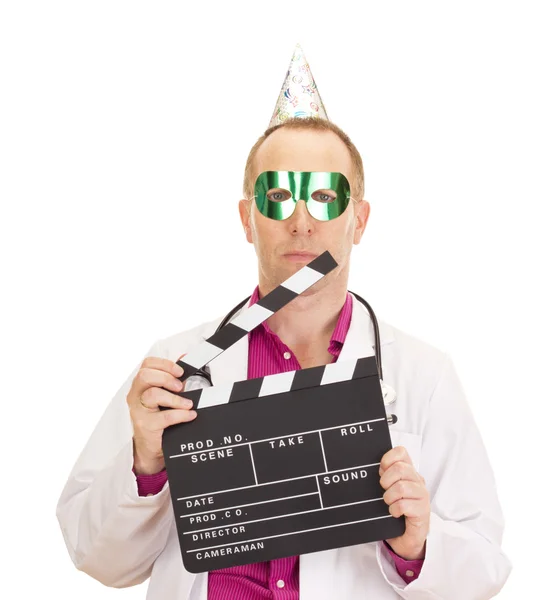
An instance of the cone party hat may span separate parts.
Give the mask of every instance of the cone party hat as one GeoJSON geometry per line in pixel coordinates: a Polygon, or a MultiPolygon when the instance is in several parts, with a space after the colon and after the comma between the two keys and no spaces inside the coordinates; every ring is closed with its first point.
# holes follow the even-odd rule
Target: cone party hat
{"type": "Polygon", "coordinates": [[[304,54],[298,43],[295,49],[270,122],[268,128],[280,124],[289,118],[298,117],[316,117],[328,120],[326,111],[304,54]]]}

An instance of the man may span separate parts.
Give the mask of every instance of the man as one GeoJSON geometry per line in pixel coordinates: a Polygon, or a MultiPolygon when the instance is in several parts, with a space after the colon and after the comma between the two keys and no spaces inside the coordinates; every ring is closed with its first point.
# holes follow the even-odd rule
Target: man
{"type": "MultiPolygon", "coordinates": [[[[400,421],[390,430],[394,447],[382,457],[379,473],[391,514],[405,519],[405,534],[388,540],[195,575],[183,568],[161,450],[163,428],[197,418],[190,402],[175,394],[183,389],[176,360],[213,333],[220,319],[155,343],[113,399],[76,464],[59,501],[57,513],[70,555],[77,567],[110,587],[134,586],[150,577],[149,600],[295,599],[386,598],[470,600],[491,598],[501,589],[512,567],[501,549],[503,519],[488,458],[449,356],[379,320],[385,380],[397,390],[396,412],[400,421]]],[[[371,208],[364,198],[363,161],[345,133],[326,119],[293,118],[268,129],[250,152],[245,171],[244,197],[238,205],[246,240],[254,246],[258,259],[259,282],[250,299],[249,306],[325,250],[329,250],[339,267],[210,363],[214,385],[373,354],[373,326],[362,304],[347,292],[351,248],[362,240],[371,208]],[[325,222],[309,213],[306,201],[297,201],[290,217],[280,220],[263,215],[254,196],[255,181],[261,173],[279,171],[342,173],[348,180],[352,197],[341,214],[325,222]]],[[[272,189],[267,196],[277,202],[283,199],[284,190],[272,189]]],[[[334,190],[319,190],[319,201],[333,198],[334,190]]]]}

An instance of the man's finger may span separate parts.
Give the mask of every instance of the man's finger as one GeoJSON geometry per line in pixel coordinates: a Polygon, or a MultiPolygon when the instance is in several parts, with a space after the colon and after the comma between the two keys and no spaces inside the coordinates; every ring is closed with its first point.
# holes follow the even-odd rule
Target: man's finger
{"type": "Polygon", "coordinates": [[[154,429],[160,431],[172,425],[191,421],[196,418],[197,412],[193,410],[172,409],[174,410],[166,410],[151,414],[150,416],[153,420],[153,425],[154,429]]]}
{"type": "Polygon", "coordinates": [[[411,464],[413,464],[408,452],[405,447],[401,446],[396,446],[383,455],[380,463],[379,470],[379,475],[381,475],[394,463],[398,461],[402,461],[411,464]]]}
{"type": "Polygon", "coordinates": [[[387,489],[383,496],[383,498],[386,504],[390,505],[403,498],[416,500],[426,497],[426,491],[421,484],[413,481],[403,480],[395,483],[387,489]]]}
{"type": "Polygon", "coordinates": [[[133,381],[130,391],[130,396],[137,398],[143,395],[148,388],[153,387],[165,388],[170,391],[176,392],[183,391],[184,383],[169,373],[161,370],[144,367],[139,370],[133,381]]]}
{"type": "Polygon", "coordinates": [[[403,515],[410,518],[423,518],[425,515],[424,507],[422,499],[408,499],[404,498],[393,503],[389,507],[389,511],[393,516],[397,518],[403,515]]]}
{"type": "Polygon", "coordinates": [[[380,482],[381,485],[384,489],[388,489],[399,480],[407,480],[422,483],[420,476],[415,469],[412,464],[401,461],[398,461],[393,464],[381,475],[380,482]]]}
{"type": "Polygon", "coordinates": [[[183,368],[174,362],[170,360],[159,357],[146,357],[141,364],[141,368],[146,368],[159,370],[167,372],[177,377],[183,376],[183,368]]]}
{"type": "Polygon", "coordinates": [[[161,388],[155,387],[149,387],[139,398],[140,403],[145,409],[158,410],[159,407],[163,407],[179,409],[191,409],[193,406],[193,402],[189,399],[185,398],[161,388]]]}

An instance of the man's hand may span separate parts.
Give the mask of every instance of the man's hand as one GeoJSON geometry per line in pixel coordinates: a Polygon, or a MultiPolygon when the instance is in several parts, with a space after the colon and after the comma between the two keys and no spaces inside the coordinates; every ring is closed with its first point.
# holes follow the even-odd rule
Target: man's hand
{"type": "Polygon", "coordinates": [[[383,496],[384,500],[389,506],[389,511],[395,518],[405,514],[406,529],[403,535],[386,541],[398,555],[407,560],[423,559],[425,555],[425,546],[430,524],[430,501],[424,478],[416,471],[405,447],[398,446],[385,453],[379,466],[380,484],[386,490],[383,496]]]}
{"type": "Polygon", "coordinates": [[[178,423],[192,421],[196,416],[196,412],[191,410],[193,403],[172,392],[182,392],[185,384],[178,379],[183,373],[183,369],[171,360],[155,357],[148,357],[143,360],[140,368],[133,381],[127,397],[127,401],[133,426],[134,460],[134,469],[137,474],[153,474],[161,471],[165,467],[162,449],[162,434],[165,428],[178,423]],[[160,406],[174,409],[161,411],[160,406]]]}

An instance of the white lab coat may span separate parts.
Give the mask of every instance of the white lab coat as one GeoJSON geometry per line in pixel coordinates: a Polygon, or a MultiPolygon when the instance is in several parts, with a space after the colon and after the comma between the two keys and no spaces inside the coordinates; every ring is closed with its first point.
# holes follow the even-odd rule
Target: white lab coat
{"type": "MultiPolygon", "coordinates": [[[[386,600],[400,597],[410,600],[475,600],[491,598],[501,589],[511,570],[511,563],[501,549],[504,521],[489,460],[449,355],[379,320],[384,378],[397,392],[397,400],[391,407],[399,421],[390,428],[393,445],[405,445],[419,473],[424,477],[431,497],[431,517],[424,564],[419,578],[406,585],[381,541],[300,556],[300,600],[386,600]]],[[[139,498],[133,473],[132,428],[126,398],[139,363],[106,409],[74,467],[58,501],[57,515],[70,556],[77,568],[110,587],[128,587],[150,579],[146,600],[207,600],[207,574],[192,575],[183,568],[167,483],[158,495],[139,498]]],[[[338,361],[374,354],[372,322],[362,304],[354,299],[353,318],[338,361]]],[[[209,364],[214,384],[247,379],[248,341],[246,336],[209,364]]],[[[174,361],[213,333],[220,319],[156,342],[145,355],[169,358],[174,361]]]]}

